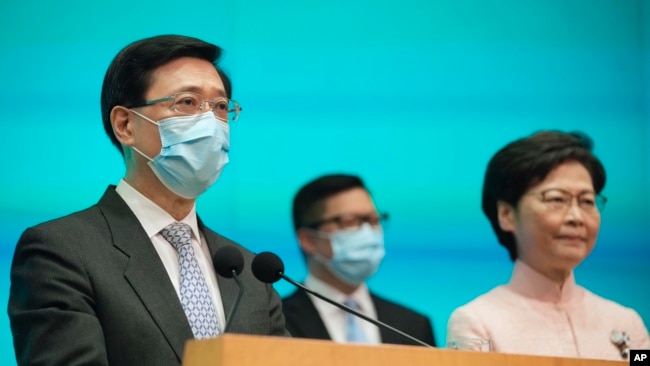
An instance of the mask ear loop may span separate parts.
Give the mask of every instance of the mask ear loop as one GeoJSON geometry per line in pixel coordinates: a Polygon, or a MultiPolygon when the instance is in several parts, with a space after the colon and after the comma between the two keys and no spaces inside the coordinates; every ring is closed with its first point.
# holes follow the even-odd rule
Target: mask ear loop
{"type": "MultiPolygon", "coordinates": [[[[154,121],[140,113],[132,109],[128,109],[132,112],[138,116],[151,123],[157,126],[160,126],[158,122],[154,121]]],[[[142,152],[137,148],[135,146],[131,146],[131,148],[145,158],[150,162],[154,161],[153,160],[153,159],[149,157],[142,152]]]]}
{"type": "MultiPolygon", "coordinates": [[[[310,228],[306,228],[310,234],[311,235],[316,238],[322,240],[327,240],[331,240],[330,235],[329,233],[324,232],[314,229],[310,228]]],[[[320,253],[316,252],[312,254],[312,258],[318,262],[324,265],[327,265],[330,261],[330,259],[328,259],[323,256],[320,253]]],[[[330,241],[330,245],[331,245],[331,241],[330,241]]]]}
{"type": "Polygon", "coordinates": [[[151,119],[136,111],[132,109],[128,109],[132,112],[138,116],[153,124],[157,126],[160,126],[158,122],[154,121],[151,119]]]}
{"type": "Polygon", "coordinates": [[[143,153],[138,149],[135,146],[131,146],[131,148],[145,158],[151,162],[154,160],[143,153]]]}

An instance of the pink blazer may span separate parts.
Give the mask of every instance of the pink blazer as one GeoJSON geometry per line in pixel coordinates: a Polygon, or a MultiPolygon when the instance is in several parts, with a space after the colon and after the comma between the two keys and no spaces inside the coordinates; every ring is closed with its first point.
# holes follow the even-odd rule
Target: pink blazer
{"type": "Polygon", "coordinates": [[[629,336],[631,349],[650,349],[650,337],[643,321],[636,311],[596,295],[576,284],[573,274],[561,288],[522,262],[516,260],[511,280],[507,285],[499,286],[456,309],[449,319],[447,333],[448,339],[460,337],[483,338],[491,339],[492,350],[498,352],[550,356],[614,360],[623,361],[629,359],[622,356],[619,348],[610,339],[612,331],[624,332],[629,336]]]}

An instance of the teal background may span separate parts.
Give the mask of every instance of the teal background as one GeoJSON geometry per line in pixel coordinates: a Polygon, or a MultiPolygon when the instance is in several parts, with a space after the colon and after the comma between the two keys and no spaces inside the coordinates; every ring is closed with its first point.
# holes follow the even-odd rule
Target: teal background
{"type": "MultiPolygon", "coordinates": [[[[505,143],[541,129],[581,130],[591,135],[609,176],[604,193],[609,199],[595,251],[576,271],[577,281],[594,292],[636,309],[650,324],[650,71],[650,2],[642,0],[483,0],[403,1],[356,0],[188,2],[167,1],[6,1],[0,5],[0,121],[3,131],[0,152],[4,169],[0,183],[0,306],[7,306],[11,257],[19,235],[26,227],[85,208],[98,200],[108,183],[116,184],[125,172],[120,156],[103,132],[99,107],[101,83],[107,66],[120,49],[136,39],[164,33],[191,35],[224,47],[223,65],[234,81],[234,97],[245,109],[232,129],[231,163],[215,186],[197,201],[199,213],[210,227],[256,251],[272,250],[284,259],[287,275],[299,280],[306,274],[290,225],[290,206],[293,195],[306,181],[325,173],[344,172],[362,175],[380,208],[392,214],[386,231],[387,257],[370,285],[375,291],[432,316],[439,343],[445,340],[446,321],[452,310],[509,278],[511,264],[480,210],[480,191],[486,162],[505,143]]],[[[0,364],[15,364],[7,315],[0,316],[0,364]]],[[[282,282],[275,286],[283,296],[292,289],[282,282]]]]}

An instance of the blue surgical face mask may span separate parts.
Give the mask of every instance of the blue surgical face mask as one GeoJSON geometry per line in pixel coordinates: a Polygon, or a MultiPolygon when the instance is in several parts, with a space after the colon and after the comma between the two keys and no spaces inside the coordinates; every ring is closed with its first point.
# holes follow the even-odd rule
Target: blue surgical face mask
{"type": "Polygon", "coordinates": [[[358,285],[365,281],[376,272],[385,254],[383,230],[379,227],[373,228],[370,224],[366,223],[357,229],[349,229],[336,231],[328,235],[331,244],[333,255],[331,259],[327,259],[317,253],[314,255],[314,259],[326,265],[335,276],[341,280],[351,285],[358,285]]]}
{"type": "Polygon", "coordinates": [[[158,126],[161,142],[161,151],[155,158],[148,157],[135,147],[132,148],[141,155],[149,160],[148,164],[160,181],[171,191],[179,196],[190,199],[198,196],[207,190],[219,177],[224,167],[229,161],[228,153],[230,146],[229,138],[230,134],[229,125],[217,119],[211,111],[201,114],[168,118],[156,122],[133,110],[135,114],[158,126]]]}

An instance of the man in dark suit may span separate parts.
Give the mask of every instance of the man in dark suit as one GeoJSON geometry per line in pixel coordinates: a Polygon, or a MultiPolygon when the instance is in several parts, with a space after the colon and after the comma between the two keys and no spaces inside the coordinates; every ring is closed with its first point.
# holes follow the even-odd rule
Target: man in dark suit
{"type": "MultiPolygon", "coordinates": [[[[371,293],[365,282],[377,269],[384,255],[384,239],[381,224],[388,216],[378,213],[371,196],[359,177],[348,175],[327,175],[310,182],[300,189],[293,201],[293,221],[300,247],[305,259],[309,273],[304,283],[307,287],[336,301],[356,308],[364,314],[400,330],[428,344],[436,346],[431,323],[428,317],[371,293]]],[[[287,328],[294,337],[324,339],[330,339],[342,343],[348,342],[410,344],[417,344],[390,331],[349,315],[343,311],[299,289],[282,301],[287,328]]]]}
{"type": "Polygon", "coordinates": [[[272,287],[257,281],[249,270],[253,253],[207,228],[196,215],[195,199],[216,181],[228,160],[229,125],[239,114],[239,105],[231,99],[231,82],[218,67],[219,47],[194,38],[170,35],[154,37],[131,43],[115,57],[105,76],[100,100],[105,131],[125,159],[126,174],[117,186],[109,186],[100,201],[88,209],[27,229],[18,241],[11,269],[11,285],[8,310],[18,364],[177,365],[181,363],[184,346],[187,340],[209,338],[222,334],[227,323],[231,332],[267,335],[287,335],[279,297],[272,287]],[[224,246],[235,246],[244,253],[245,267],[240,276],[245,292],[234,319],[226,319],[225,311],[232,305],[238,289],[234,280],[216,276],[211,257],[224,246]]]}

